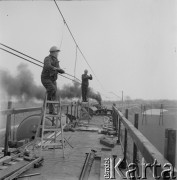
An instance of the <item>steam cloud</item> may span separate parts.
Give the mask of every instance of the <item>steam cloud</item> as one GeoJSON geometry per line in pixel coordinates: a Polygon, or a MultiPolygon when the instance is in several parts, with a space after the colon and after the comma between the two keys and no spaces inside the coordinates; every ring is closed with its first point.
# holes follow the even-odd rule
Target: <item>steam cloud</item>
{"type": "MultiPolygon", "coordinates": [[[[26,100],[26,101],[34,98],[39,100],[43,100],[45,93],[45,88],[41,85],[36,85],[34,79],[32,72],[29,70],[27,65],[23,63],[21,63],[17,68],[18,74],[15,76],[11,75],[8,71],[4,70],[0,70],[0,80],[1,88],[7,93],[10,98],[13,97],[17,98],[20,100],[26,100]]],[[[81,96],[81,88],[79,83],[75,82],[74,81],[73,85],[66,85],[61,89],[59,89],[59,92],[62,98],[66,98],[70,99],[75,97],[80,98],[81,96]]],[[[92,89],[90,87],[89,89],[89,97],[98,101],[98,103],[101,103],[101,95],[98,93],[94,93],[92,89]]]]}
{"type": "Polygon", "coordinates": [[[90,87],[89,89],[89,97],[93,99],[97,100],[97,102],[101,105],[102,100],[101,96],[99,92],[95,93],[93,91],[90,87]]]}

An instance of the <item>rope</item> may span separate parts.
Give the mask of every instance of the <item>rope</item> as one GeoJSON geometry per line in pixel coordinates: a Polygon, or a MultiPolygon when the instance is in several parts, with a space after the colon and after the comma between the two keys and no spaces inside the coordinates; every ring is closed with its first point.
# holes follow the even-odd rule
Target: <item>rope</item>
{"type": "Polygon", "coordinates": [[[62,30],[61,42],[60,43],[59,49],[61,49],[62,44],[63,42],[64,32],[65,24],[65,20],[64,23],[62,30]]]}
{"type": "Polygon", "coordinates": [[[16,120],[15,115],[14,113],[14,117],[13,130],[13,140],[16,140],[15,135],[15,127],[16,129],[15,125],[16,123],[15,122],[16,120]]]}
{"type": "MultiPolygon", "coordinates": [[[[0,48],[0,49],[9,53],[24,60],[29,62],[42,68],[44,67],[40,65],[25,58],[11,52],[3,48],[0,48]]],[[[59,74],[61,76],[72,81],[74,80],[63,75],[59,74]]],[[[71,74],[70,76],[72,76],[71,74]]],[[[67,73],[67,75],[68,75],[68,74],[67,73]]]]}
{"type": "Polygon", "coordinates": [[[66,75],[73,77],[79,81],[80,83],[81,81],[81,80],[67,73],[64,74],[68,74],[66,75]]]}
{"type": "MultiPolygon", "coordinates": [[[[44,63],[34,58],[19,51],[4,44],[0,43],[0,45],[1,45],[14,51],[19,53],[20,54],[21,54],[29,58],[33,59],[33,60],[42,64],[44,64],[44,63]]],[[[5,51],[20,58],[22,58],[22,59],[34,64],[40,67],[44,67],[27,59],[23,57],[13,53],[3,48],[0,48],[0,49],[5,51]]],[[[67,73],[64,73],[71,77],[75,77],[67,73]]],[[[76,79],[81,82],[77,77],[76,79]]],[[[64,77],[64,76],[60,74],[60,75],[64,77]]],[[[70,80],[72,80],[71,78],[70,80]]]]}
{"type": "Polygon", "coordinates": [[[74,73],[74,78],[76,78],[76,70],[77,58],[77,49],[78,49],[76,45],[76,55],[75,60],[74,73]]]}
{"type": "Polygon", "coordinates": [[[40,65],[25,58],[11,52],[3,48],[0,48],[2,50],[7,52],[11,54],[24,60],[36,65],[40,67],[44,67],[40,65]]]}
{"type": "Polygon", "coordinates": [[[62,13],[56,1],[57,0],[54,0],[54,2],[62,18],[65,23],[68,30],[73,40],[77,47],[83,58],[89,67],[96,78],[96,79],[104,90],[105,90],[105,89],[97,77],[90,65],[85,57],[83,53],[78,45],[78,44],[75,39],[74,36],[71,31],[62,13]]]}
{"type": "Polygon", "coordinates": [[[19,53],[20,54],[21,54],[34,60],[42,64],[44,63],[32,57],[21,52],[16,50],[15,49],[1,43],[0,44],[1,45],[14,51],[19,53]]]}

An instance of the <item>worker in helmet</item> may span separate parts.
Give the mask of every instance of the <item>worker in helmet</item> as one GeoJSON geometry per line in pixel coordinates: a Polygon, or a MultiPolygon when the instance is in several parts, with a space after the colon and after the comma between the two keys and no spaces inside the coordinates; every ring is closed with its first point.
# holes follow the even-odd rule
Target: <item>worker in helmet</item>
{"type": "MultiPolygon", "coordinates": [[[[41,75],[41,81],[44,87],[46,88],[48,100],[56,100],[57,86],[57,85],[56,81],[58,77],[58,73],[62,74],[66,72],[64,70],[60,68],[58,59],[58,55],[60,51],[58,47],[54,46],[52,46],[49,51],[50,53],[44,60],[44,64],[43,69],[41,75]]],[[[55,114],[55,110],[53,104],[50,103],[49,106],[49,114],[55,114]]]]}
{"type": "Polygon", "coordinates": [[[86,70],[88,69],[84,70],[84,74],[82,74],[82,86],[81,84],[82,90],[82,100],[83,102],[87,102],[87,96],[88,92],[89,80],[92,80],[92,76],[91,73],[89,77],[88,72],[88,70],[86,70]]]}

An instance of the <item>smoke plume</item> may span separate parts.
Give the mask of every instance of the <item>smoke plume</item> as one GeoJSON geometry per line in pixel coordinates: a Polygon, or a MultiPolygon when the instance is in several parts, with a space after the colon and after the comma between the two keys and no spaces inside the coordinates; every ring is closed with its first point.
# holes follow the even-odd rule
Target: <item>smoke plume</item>
{"type": "Polygon", "coordinates": [[[89,90],[89,97],[96,100],[101,106],[102,99],[100,94],[98,91],[97,93],[93,92],[93,91],[90,87],[89,90]]]}
{"type": "Polygon", "coordinates": [[[20,100],[28,100],[34,98],[39,99],[43,99],[44,97],[45,90],[44,89],[42,86],[38,86],[35,84],[33,75],[29,69],[28,68],[26,64],[22,63],[17,67],[17,72],[18,72],[16,76],[11,75],[11,73],[5,70],[0,70],[0,81],[2,90],[3,90],[7,93],[10,98],[14,97],[20,100]]]}
{"type": "MultiPolygon", "coordinates": [[[[12,74],[8,71],[4,70],[0,70],[0,79],[1,89],[5,91],[10,98],[14,97],[22,101],[22,100],[27,101],[31,99],[34,99],[43,100],[45,93],[45,88],[41,85],[36,85],[34,79],[34,77],[31,71],[29,70],[27,65],[23,63],[21,63],[17,68],[17,72],[18,72],[16,76],[10,75],[12,74]]],[[[64,85],[63,89],[58,89],[61,96],[61,98],[69,98],[67,99],[76,98],[74,97],[79,98],[81,97],[81,88],[79,83],[74,81],[72,85],[64,85]]],[[[98,93],[94,93],[92,89],[90,87],[89,89],[89,97],[96,100],[99,103],[101,103],[101,95],[98,93]]]]}
{"type": "Polygon", "coordinates": [[[75,81],[73,81],[73,85],[64,85],[64,87],[60,90],[61,98],[66,98],[70,99],[76,97],[76,98],[80,98],[81,96],[81,88],[79,83],[75,81]]]}

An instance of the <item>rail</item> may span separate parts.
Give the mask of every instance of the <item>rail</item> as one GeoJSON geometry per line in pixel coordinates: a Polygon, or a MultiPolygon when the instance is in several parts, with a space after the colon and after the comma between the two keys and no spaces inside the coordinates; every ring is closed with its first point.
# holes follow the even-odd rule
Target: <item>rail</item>
{"type": "MultiPolygon", "coordinates": [[[[39,111],[43,112],[42,111],[42,106],[40,107],[22,108],[17,108],[19,109],[13,108],[12,107],[12,103],[10,100],[8,103],[8,106],[6,110],[0,110],[0,114],[2,115],[6,115],[7,116],[6,123],[5,141],[4,144],[4,156],[7,156],[9,154],[8,151],[8,143],[11,132],[12,127],[11,126],[11,116],[14,115],[22,113],[32,112],[39,111]]],[[[64,111],[66,115],[66,122],[68,122],[68,115],[72,116],[76,116],[74,117],[79,118],[80,114],[79,113],[79,103],[75,103],[71,102],[73,103],[61,103],[61,106],[62,112],[64,111]]]]}
{"type": "MultiPolygon", "coordinates": [[[[41,111],[42,109],[42,107],[33,107],[29,108],[17,108],[19,109],[12,108],[4,110],[0,110],[0,114],[4,115],[8,115],[17,114],[28,112],[41,111]]],[[[62,107],[69,107],[70,105],[71,109],[73,107],[77,107],[78,105],[77,103],[73,104],[75,103],[65,103],[60,106],[62,107]]]]}
{"type": "MultiPolygon", "coordinates": [[[[164,165],[166,164],[171,165],[168,160],[164,158],[164,157],[150,141],[136,128],[138,121],[138,114],[135,114],[135,125],[132,124],[128,119],[128,109],[126,109],[125,116],[115,107],[113,107],[113,111],[112,115],[113,119],[113,123],[115,127],[117,132],[118,138],[117,142],[123,144],[123,148],[124,158],[122,162],[122,167],[125,168],[127,167],[127,136],[128,132],[129,134],[132,139],[134,144],[132,152],[133,152],[133,162],[136,166],[137,160],[137,150],[139,150],[140,151],[143,158],[145,159],[146,163],[150,163],[150,165],[153,165],[155,161],[156,162],[162,166],[158,168],[157,169],[157,174],[160,175],[158,179],[163,179],[162,177],[162,173],[164,170],[164,165]],[[124,142],[121,142],[121,135],[122,127],[121,129],[122,124],[124,127],[124,142]]],[[[177,171],[174,167],[173,172],[173,176],[174,178],[177,174],[177,171]]]]}
{"type": "Polygon", "coordinates": [[[14,109],[1,110],[0,113],[0,114],[5,115],[19,114],[20,113],[28,112],[41,111],[42,109],[42,107],[32,107],[30,108],[22,108],[16,109],[12,108],[14,109]]]}

